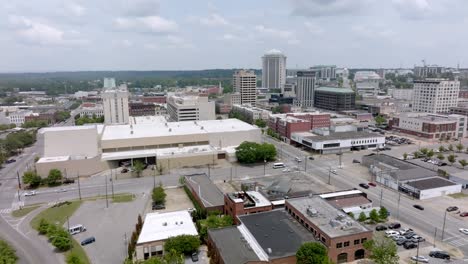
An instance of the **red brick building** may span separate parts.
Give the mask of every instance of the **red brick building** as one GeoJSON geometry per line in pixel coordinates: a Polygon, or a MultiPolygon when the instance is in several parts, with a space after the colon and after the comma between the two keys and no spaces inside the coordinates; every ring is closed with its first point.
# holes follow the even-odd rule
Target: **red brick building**
{"type": "Polygon", "coordinates": [[[56,118],[55,113],[47,112],[48,113],[44,113],[34,114],[29,116],[25,116],[25,122],[36,121],[43,121],[47,123],[47,124],[51,124],[55,123],[56,118]]]}
{"type": "Polygon", "coordinates": [[[149,96],[145,97],[142,97],[141,100],[144,103],[154,103],[165,104],[166,102],[166,96],[149,96]]]}
{"type": "Polygon", "coordinates": [[[330,115],[321,113],[290,113],[286,114],[279,114],[271,115],[268,121],[268,125],[271,129],[285,138],[290,139],[292,133],[299,132],[306,132],[316,128],[326,127],[330,127],[330,115]]]}
{"type": "Polygon", "coordinates": [[[462,138],[466,136],[466,116],[456,115],[442,115],[423,113],[404,113],[397,117],[394,117],[389,123],[391,129],[403,133],[429,139],[450,138],[462,138]]]}
{"type": "Polygon", "coordinates": [[[271,202],[258,192],[252,191],[244,191],[242,192],[238,192],[226,194],[224,196],[224,214],[232,216],[235,222],[239,222],[237,216],[240,215],[256,213],[260,212],[269,211],[273,209],[271,202]]]}
{"type": "Polygon", "coordinates": [[[129,115],[132,116],[151,116],[155,115],[155,107],[154,103],[134,102],[129,102],[129,115]]]}

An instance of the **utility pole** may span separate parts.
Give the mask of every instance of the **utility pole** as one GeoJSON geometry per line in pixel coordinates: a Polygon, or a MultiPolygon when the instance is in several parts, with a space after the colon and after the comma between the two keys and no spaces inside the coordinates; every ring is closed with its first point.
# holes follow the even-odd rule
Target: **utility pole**
{"type": "Polygon", "coordinates": [[[442,232],[441,240],[443,241],[444,237],[445,230],[446,218],[447,212],[445,209],[444,218],[442,232]]]}
{"type": "Polygon", "coordinates": [[[107,187],[107,175],[106,173],[105,180],[105,192],[106,204],[106,208],[108,208],[108,195],[107,190],[108,192],[107,187]]]}
{"type": "Polygon", "coordinates": [[[21,189],[21,183],[20,178],[19,171],[17,171],[17,175],[18,185],[18,189],[21,189]]]}
{"type": "Polygon", "coordinates": [[[397,219],[399,219],[399,210],[400,202],[401,194],[399,191],[398,195],[399,194],[398,198],[397,211],[397,219]]]}
{"type": "Polygon", "coordinates": [[[67,229],[69,230],[70,229],[69,216],[67,216],[67,229]]]}
{"type": "Polygon", "coordinates": [[[125,244],[124,250],[125,254],[124,252],[125,256],[126,259],[128,257],[127,252],[128,252],[127,249],[128,245],[127,247],[127,236],[125,231],[124,236],[124,246],[125,244]]]}
{"type": "Polygon", "coordinates": [[[304,165],[305,163],[304,168],[305,173],[307,170],[307,161],[308,157],[306,156],[304,156],[305,161],[304,165]]]}
{"type": "Polygon", "coordinates": [[[114,189],[113,180],[114,182],[112,175],[112,169],[111,171],[111,177],[110,179],[111,183],[111,187],[112,197],[114,200],[114,189]]]}
{"type": "Polygon", "coordinates": [[[382,205],[383,195],[383,189],[381,189],[380,198],[380,202],[379,207],[383,206],[382,205]]]}
{"type": "Polygon", "coordinates": [[[419,254],[419,243],[420,243],[418,238],[417,247],[417,251],[416,258],[417,256],[416,260],[416,264],[420,262],[418,260],[419,254]]]}
{"type": "Polygon", "coordinates": [[[209,178],[211,178],[210,175],[210,165],[208,163],[207,167],[208,165],[208,174],[209,178]]]}
{"type": "Polygon", "coordinates": [[[329,167],[328,181],[328,185],[332,184],[331,183],[331,167],[329,167]]]}
{"type": "Polygon", "coordinates": [[[231,165],[230,172],[230,182],[232,182],[233,168],[231,165]]]}
{"type": "Polygon", "coordinates": [[[82,199],[81,194],[80,184],[80,180],[79,171],[77,177],[78,182],[78,186],[79,200],[81,200],[82,199]]]}
{"type": "Polygon", "coordinates": [[[437,233],[437,228],[435,228],[434,237],[433,247],[435,248],[436,237],[437,233]]]}
{"type": "Polygon", "coordinates": [[[266,176],[266,159],[264,159],[264,176],[266,176]]]}

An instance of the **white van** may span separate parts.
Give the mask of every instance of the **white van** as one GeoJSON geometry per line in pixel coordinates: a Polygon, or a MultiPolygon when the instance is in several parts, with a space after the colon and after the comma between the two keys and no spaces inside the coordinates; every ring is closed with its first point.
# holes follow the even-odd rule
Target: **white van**
{"type": "Polygon", "coordinates": [[[282,163],[274,163],[273,165],[273,169],[284,168],[285,168],[285,165],[282,163]]]}
{"type": "Polygon", "coordinates": [[[69,228],[69,233],[72,235],[77,234],[83,232],[87,231],[86,230],[86,229],[83,225],[79,224],[80,225],[76,225],[69,228]]]}
{"type": "Polygon", "coordinates": [[[302,161],[299,157],[295,157],[295,161],[299,163],[299,162],[303,162],[302,161]]]}

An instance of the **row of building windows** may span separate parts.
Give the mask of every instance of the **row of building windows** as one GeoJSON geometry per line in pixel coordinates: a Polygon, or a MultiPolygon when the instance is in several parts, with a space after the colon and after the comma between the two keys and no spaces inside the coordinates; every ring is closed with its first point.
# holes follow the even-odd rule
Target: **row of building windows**
{"type": "Polygon", "coordinates": [[[351,143],[352,145],[357,144],[372,143],[377,143],[377,139],[371,139],[369,140],[361,140],[351,141],[351,143]]]}
{"type": "MultiPolygon", "coordinates": [[[[338,248],[349,247],[350,245],[350,241],[345,241],[347,242],[342,242],[336,243],[336,248],[338,248]]],[[[365,243],[367,240],[367,238],[363,238],[359,239],[355,239],[354,241],[354,245],[357,245],[365,243]]]]}

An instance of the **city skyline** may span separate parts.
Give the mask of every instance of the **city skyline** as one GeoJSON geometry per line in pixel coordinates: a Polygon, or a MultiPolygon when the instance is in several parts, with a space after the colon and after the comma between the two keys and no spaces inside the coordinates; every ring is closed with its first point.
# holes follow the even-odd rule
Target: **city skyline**
{"type": "Polygon", "coordinates": [[[455,67],[459,64],[462,68],[468,66],[468,55],[463,51],[468,39],[459,33],[468,26],[468,20],[462,15],[468,4],[461,0],[395,0],[382,2],[374,0],[338,0],[332,1],[306,0],[238,2],[202,1],[193,2],[183,1],[144,0],[132,1],[131,5],[126,1],[117,1],[110,4],[106,1],[73,0],[65,2],[48,0],[43,1],[3,3],[0,12],[1,47],[4,52],[0,72],[25,72],[103,70],[193,70],[223,68],[261,68],[261,56],[270,49],[279,49],[287,56],[289,68],[306,67],[318,64],[335,64],[341,67],[371,68],[384,67],[412,67],[425,59],[427,63],[455,67]]]}

